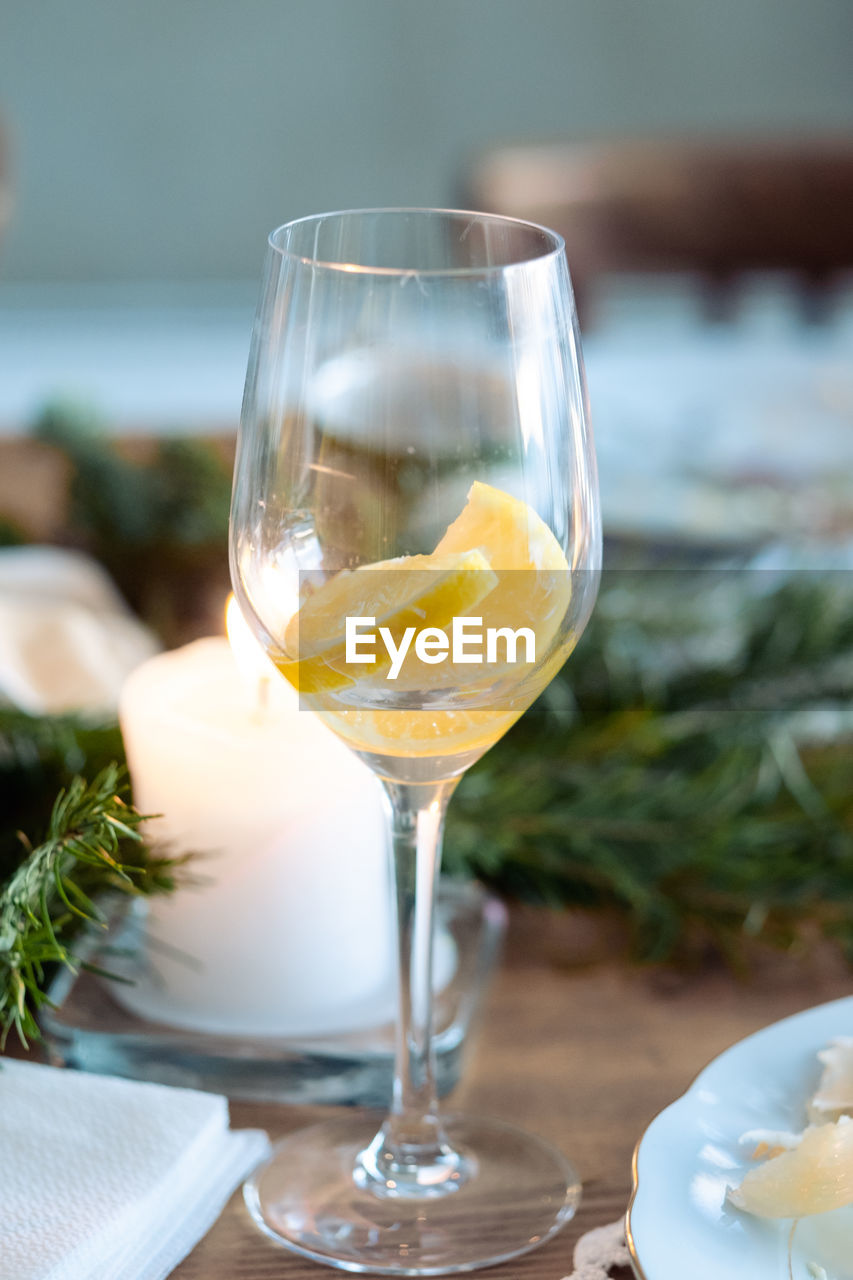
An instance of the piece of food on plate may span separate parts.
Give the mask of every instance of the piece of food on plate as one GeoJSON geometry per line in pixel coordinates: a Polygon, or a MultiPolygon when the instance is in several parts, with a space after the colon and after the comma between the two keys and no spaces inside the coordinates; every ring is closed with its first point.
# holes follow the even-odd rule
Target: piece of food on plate
{"type": "Polygon", "coordinates": [[[814,1123],[822,1123],[828,1120],[835,1120],[844,1115],[853,1115],[853,1037],[838,1037],[816,1055],[824,1068],[817,1090],[810,1100],[808,1106],[809,1119],[814,1123]]]}
{"type": "Polygon", "coordinates": [[[748,1171],[739,1186],[729,1190],[728,1199],[734,1206],[755,1216],[765,1218],[794,1219],[830,1211],[853,1203],[853,1119],[843,1115],[836,1122],[810,1126],[803,1132],[796,1146],[773,1155],[755,1168],[748,1171]]]}
{"type": "Polygon", "coordinates": [[[741,1142],[753,1147],[752,1156],[763,1162],[747,1172],[738,1186],[728,1190],[728,1201],[737,1208],[761,1218],[795,1219],[822,1213],[853,1204],[853,1038],[837,1038],[816,1055],[824,1069],[816,1091],[806,1102],[806,1112],[811,1124],[800,1134],[770,1130],[752,1130],[742,1135],[741,1142]]]}

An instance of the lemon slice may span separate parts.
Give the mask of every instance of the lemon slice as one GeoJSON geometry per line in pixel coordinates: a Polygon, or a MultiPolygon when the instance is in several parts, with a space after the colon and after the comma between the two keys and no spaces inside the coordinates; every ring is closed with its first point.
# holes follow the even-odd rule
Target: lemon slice
{"type": "MultiPolygon", "coordinates": [[[[483,552],[476,549],[457,552],[403,557],[341,572],[309,596],[291,620],[285,634],[285,654],[274,659],[279,669],[301,693],[325,693],[356,683],[352,665],[346,663],[345,627],[347,618],[373,617],[375,629],[388,628],[396,645],[407,628],[446,628],[455,616],[466,614],[493,590],[498,580],[483,552]]],[[[392,664],[386,645],[378,644],[374,650],[376,661],[359,669],[370,678],[380,675],[392,664]]]]}
{"type": "Polygon", "coordinates": [[[728,1198],[734,1206],[756,1216],[766,1218],[797,1218],[826,1212],[853,1203],[853,1120],[843,1117],[835,1123],[806,1128],[796,1148],[773,1157],[747,1173],[738,1187],[728,1191],[728,1198]]]}
{"type": "Polygon", "coordinates": [[[468,491],[466,507],[451,524],[435,549],[434,554],[452,553],[477,547],[484,551],[492,568],[496,570],[537,570],[568,571],[568,565],[562,548],[551,530],[527,503],[495,487],[476,480],[468,491]]]}
{"type": "Polygon", "coordinates": [[[565,554],[553,532],[527,503],[503,491],[481,482],[475,482],[470,489],[466,506],[439,542],[435,554],[458,552],[464,547],[481,549],[500,578],[499,584],[489,596],[482,609],[484,628],[529,627],[535,632],[537,661],[544,659],[565,618],[571,598],[571,575],[565,554]]]}
{"type": "Polygon", "coordinates": [[[451,523],[433,554],[398,558],[338,574],[307,599],[287,627],[282,651],[272,657],[289,682],[306,695],[331,727],[357,751],[396,756],[477,756],[509,728],[561,666],[576,637],[562,632],[571,599],[571,577],[565,554],[553,532],[525,502],[482,482],[474,482],[460,515],[451,523]],[[508,642],[500,661],[475,667],[447,662],[405,673],[386,692],[402,697],[429,689],[446,696],[443,706],[391,705],[384,701],[391,658],[382,642],[371,649],[377,662],[358,667],[346,663],[346,618],[374,617],[373,630],[388,627],[396,646],[407,628],[448,630],[454,617],[480,616],[482,630],[530,628],[535,635],[535,663],[522,668],[512,660],[508,642]],[[346,705],[338,696],[350,685],[346,705]]]}

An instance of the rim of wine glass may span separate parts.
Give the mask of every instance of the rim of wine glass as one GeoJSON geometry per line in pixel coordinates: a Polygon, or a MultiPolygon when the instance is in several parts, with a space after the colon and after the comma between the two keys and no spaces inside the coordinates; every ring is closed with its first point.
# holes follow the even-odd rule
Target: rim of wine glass
{"type": "Polygon", "coordinates": [[[284,258],[315,267],[343,273],[383,276],[455,277],[500,275],[515,268],[528,268],[535,263],[543,263],[557,258],[565,252],[565,241],[561,235],[543,224],[510,216],[473,210],[424,206],[380,206],[333,210],[301,217],[282,224],[269,233],[268,243],[272,250],[284,258]],[[510,262],[479,265],[425,268],[409,267],[386,267],[317,258],[293,251],[276,242],[276,238],[295,227],[336,217],[376,215],[381,214],[413,214],[475,219],[482,223],[500,224],[539,233],[550,242],[550,247],[542,252],[510,262]]]}

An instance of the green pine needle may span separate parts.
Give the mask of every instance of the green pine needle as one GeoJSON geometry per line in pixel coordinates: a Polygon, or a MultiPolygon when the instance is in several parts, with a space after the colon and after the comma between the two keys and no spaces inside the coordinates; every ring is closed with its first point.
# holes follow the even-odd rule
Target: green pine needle
{"type": "Polygon", "coordinates": [[[228,590],[227,530],[231,491],[231,469],[211,442],[193,438],[168,437],[157,442],[145,458],[133,460],[120,449],[97,414],[83,406],[62,402],[47,405],[32,427],[34,436],[59,451],[68,461],[71,473],[66,537],[92,554],[105,566],[131,607],[168,642],[176,643],[194,629],[211,596],[224,600],[228,590]]]}
{"type": "MultiPolygon", "coordinates": [[[[476,876],[509,897],[561,908],[576,906],[620,914],[632,953],[648,960],[684,962],[712,951],[742,966],[754,941],[802,950],[818,937],[835,939],[853,957],[853,574],[791,575],[777,582],[754,570],[717,575],[692,572],[606,574],[591,625],[563,671],[522,719],[464,778],[450,807],[445,856],[446,870],[476,876]]],[[[124,758],[118,725],[95,726],[74,717],[34,717],[0,706],[0,1030],[32,1038],[53,964],[76,964],[74,938],[104,915],[104,894],[168,890],[181,863],[154,857],[139,839],[138,817],[121,798],[117,766],[124,758]],[[44,841],[23,857],[18,831],[41,832],[61,788],[44,841]],[[96,778],[88,788],[78,775],[96,778]]]]}
{"type": "Polygon", "coordinates": [[[9,1032],[14,1029],[23,1045],[39,1035],[37,1013],[48,1002],[46,979],[51,966],[59,964],[76,970],[80,963],[72,944],[84,926],[106,927],[107,919],[102,905],[105,895],[149,893],[174,887],[174,873],[183,860],[151,856],[144,849],[138,827],[143,817],[122,798],[122,768],[114,763],[104,768],[90,784],[78,776],[56,798],[45,839],[28,852],[8,880],[0,888],[0,1050],[4,1047],[9,1032]]]}
{"type": "Polygon", "coordinates": [[[754,938],[785,947],[804,947],[816,934],[835,938],[853,955],[853,574],[793,575],[776,584],[764,572],[749,570],[716,574],[696,572],[606,574],[593,623],[564,670],[515,728],[462,781],[449,813],[445,863],[447,870],[477,876],[508,896],[555,907],[582,906],[619,911],[624,920],[626,941],[635,955],[651,961],[697,958],[710,948],[741,964],[754,938]]]}

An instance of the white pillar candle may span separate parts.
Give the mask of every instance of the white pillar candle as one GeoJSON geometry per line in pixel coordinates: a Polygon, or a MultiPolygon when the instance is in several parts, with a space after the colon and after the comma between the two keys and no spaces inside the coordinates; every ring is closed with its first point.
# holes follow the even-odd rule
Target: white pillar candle
{"type": "Polygon", "coordinates": [[[263,715],[253,703],[227,640],[212,637],[150,659],[132,673],[121,692],[120,717],[137,808],[161,816],[148,824],[147,834],[176,850],[203,854],[192,870],[205,882],[150,901],[146,953],[134,986],[115,990],[123,1002],[147,1018],[201,1030],[237,1034],[324,1034],[368,1025],[394,1015],[393,915],[380,787],[373,775],[311,712],[299,710],[296,695],[273,670],[263,715]]]}

